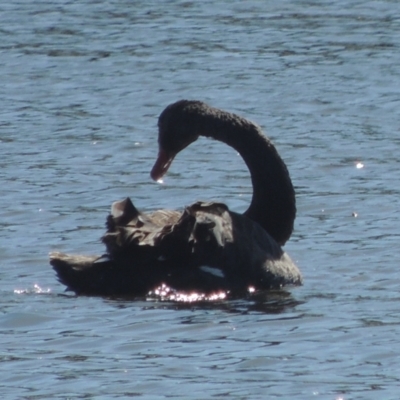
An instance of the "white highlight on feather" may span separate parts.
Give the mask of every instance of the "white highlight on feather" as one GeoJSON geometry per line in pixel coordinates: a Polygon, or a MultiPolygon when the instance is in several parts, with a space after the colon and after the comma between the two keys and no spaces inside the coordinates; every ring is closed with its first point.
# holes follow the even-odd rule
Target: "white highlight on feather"
{"type": "Polygon", "coordinates": [[[213,267],[205,266],[201,266],[198,268],[204,272],[205,272],[220,278],[224,278],[225,276],[224,272],[221,269],[213,267]]]}
{"type": "Polygon", "coordinates": [[[95,259],[94,264],[100,263],[107,262],[111,260],[109,256],[108,255],[104,255],[102,256],[96,260],[95,259]]]}

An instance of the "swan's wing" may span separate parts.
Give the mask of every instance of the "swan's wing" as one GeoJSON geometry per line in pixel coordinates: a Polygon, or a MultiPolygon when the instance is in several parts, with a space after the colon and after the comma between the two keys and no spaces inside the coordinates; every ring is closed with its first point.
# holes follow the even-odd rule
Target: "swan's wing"
{"type": "Polygon", "coordinates": [[[167,210],[161,210],[148,214],[140,213],[133,205],[130,199],[128,198],[124,200],[113,204],[111,212],[107,219],[107,231],[102,240],[106,246],[108,254],[113,258],[126,257],[137,258],[138,262],[141,262],[140,257],[147,253],[153,260],[157,260],[162,255],[160,246],[163,242],[165,237],[174,233],[175,236],[183,235],[183,240],[187,241],[188,237],[187,229],[188,218],[182,216],[182,212],[167,210]]]}

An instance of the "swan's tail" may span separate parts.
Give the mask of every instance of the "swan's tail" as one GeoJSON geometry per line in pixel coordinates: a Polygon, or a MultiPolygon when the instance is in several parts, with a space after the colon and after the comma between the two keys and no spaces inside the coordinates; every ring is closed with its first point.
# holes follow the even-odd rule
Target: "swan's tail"
{"type": "Polygon", "coordinates": [[[72,255],[56,252],[50,254],[50,263],[57,274],[58,280],[67,287],[67,290],[71,290],[78,294],[96,295],[99,294],[104,295],[111,289],[110,286],[116,279],[109,279],[113,269],[112,263],[107,257],[72,255]]]}
{"type": "Polygon", "coordinates": [[[160,275],[162,271],[156,267],[149,272],[148,265],[144,264],[135,265],[129,258],[116,260],[113,259],[107,255],[101,256],[92,256],[74,255],[55,252],[50,254],[50,263],[57,274],[58,280],[66,286],[66,290],[72,291],[79,295],[118,296],[144,296],[157,282],[156,278],[160,275]]]}

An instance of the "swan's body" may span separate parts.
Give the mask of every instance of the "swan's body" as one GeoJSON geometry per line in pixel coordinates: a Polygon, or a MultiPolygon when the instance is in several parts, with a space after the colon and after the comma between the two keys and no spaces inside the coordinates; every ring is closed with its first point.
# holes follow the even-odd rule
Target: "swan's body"
{"type": "Polygon", "coordinates": [[[166,172],[176,154],[202,135],[225,142],[239,152],[249,168],[253,185],[253,197],[249,208],[243,215],[230,211],[225,204],[199,202],[185,208],[183,212],[162,210],[146,215],[138,212],[129,199],[114,204],[107,222],[107,233],[102,237],[108,253],[102,257],[74,256],[57,253],[50,254],[51,262],[58,275],[59,280],[78,294],[101,295],[144,295],[162,283],[181,291],[197,291],[208,293],[219,290],[239,292],[251,287],[262,289],[277,288],[288,284],[297,285],[302,283],[300,271],[281,247],[291,236],[296,211],[294,190],[286,167],[273,145],[262,133],[259,127],[246,119],[211,107],[201,102],[183,100],[168,106],[159,117],[159,139],[160,153],[151,173],[154,180],[161,178],[166,172]]]}

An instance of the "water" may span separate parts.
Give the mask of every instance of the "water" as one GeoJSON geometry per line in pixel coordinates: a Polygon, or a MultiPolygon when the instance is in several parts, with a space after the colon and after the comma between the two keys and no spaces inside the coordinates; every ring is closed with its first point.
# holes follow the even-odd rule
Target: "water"
{"type": "Polygon", "coordinates": [[[399,170],[400,32],[399,7],[397,1],[234,1],[170,2],[146,1],[73,2],[24,0],[0,4],[0,94],[1,270],[0,361],[2,399],[79,398],[207,399],[224,397],[235,399],[397,399],[400,386],[400,357],[397,350],[400,329],[399,221],[399,170]],[[142,210],[160,207],[178,208],[200,198],[224,201],[234,210],[245,210],[251,195],[249,177],[243,162],[232,150],[219,143],[201,140],[178,156],[162,186],[151,182],[148,175],[157,152],[156,118],[166,105],[181,98],[199,99],[244,116],[260,124],[272,138],[288,166],[297,192],[298,212],[295,232],[285,248],[303,270],[305,286],[261,298],[188,305],[149,301],[128,301],[67,296],[48,264],[47,253],[54,250],[97,254],[104,250],[99,241],[110,204],[129,195],[142,210]]]}

